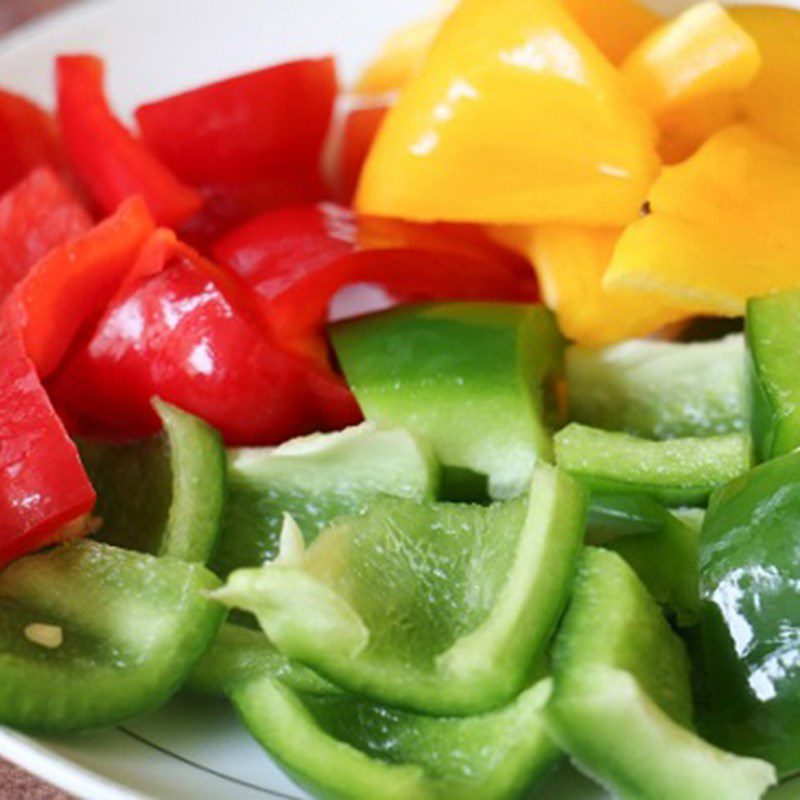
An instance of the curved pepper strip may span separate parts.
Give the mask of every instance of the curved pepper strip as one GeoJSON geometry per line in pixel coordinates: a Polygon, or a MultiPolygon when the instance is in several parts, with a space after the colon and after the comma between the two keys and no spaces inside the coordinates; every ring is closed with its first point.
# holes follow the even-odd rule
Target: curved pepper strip
{"type": "Polygon", "coordinates": [[[396,303],[435,299],[484,299],[529,301],[535,298],[535,284],[530,273],[520,273],[501,259],[420,247],[386,247],[379,249],[360,249],[355,216],[347,209],[330,203],[269,212],[244,225],[217,243],[212,250],[219,261],[229,267],[257,292],[267,324],[281,341],[289,341],[321,327],[327,319],[330,302],[338,291],[349,284],[374,284],[380,286],[396,303]]]}
{"type": "Polygon", "coordinates": [[[583,490],[564,474],[540,462],[535,469],[528,498],[490,506],[418,503],[394,498],[379,499],[363,515],[335,520],[307,550],[295,522],[287,516],[278,557],[260,568],[236,571],[214,596],[226,604],[255,613],[268,636],[284,654],[307,665],[345,689],[389,705],[437,715],[478,713],[511,701],[526,686],[566,602],[566,592],[584,532],[586,500],[583,490]]]}
{"type": "Polygon", "coordinates": [[[122,204],[116,213],[79,237],[69,240],[46,255],[31,268],[7,298],[4,310],[10,324],[20,331],[26,350],[42,378],[47,378],[57,367],[82,327],[97,318],[131,269],[143,244],[154,229],[154,223],[146,206],[140,198],[132,198],[122,204]]]}
{"type": "Polygon", "coordinates": [[[50,114],[26,98],[0,89],[0,152],[3,156],[0,162],[0,191],[5,192],[28,175],[34,169],[41,166],[48,166],[58,170],[64,165],[64,154],[56,122],[50,114]]]}
{"type": "Polygon", "coordinates": [[[16,557],[51,543],[62,535],[61,529],[90,511],[94,505],[95,493],[82,467],[77,450],[52,407],[19,337],[8,330],[0,330],[0,568],[16,557]]]}
{"type": "Polygon", "coordinates": [[[92,226],[91,218],[69,189],[49,167],[39,167],[0,197],[0,303],[15,284],[24,277],[30,268],[54,248],[87,232],[92,226]]]}
{"type": "Polygon", "coordinates": [[[271,444],[324,427],[344,427],[360,420],[360,412],[343,382],[332,373],[277,347],[248,315],[248,297],[238,297],[236,280],[226,281],[222,271],[173,239],[171,246],[160,231],[151,243],[157,256],[153,262],[143,257],[134,276],[114,298],[92,335],[71,354],[50,387],[54,397],[88,432],[140,437],[159,430],[161,424],[150,403],[155,395],[205,420],[219,430],[228,444],[271,444]]]}
{"type": "Polygon", "coordinates": [[[200,195],[193,189],[183,184],[138,140],[113,116],[103,92],[103,62],[93,55],[59,56],[57,63],[58,115],[67,154],[81,181],[87,186],[100,209],[107,214],[113,213],[121,202],[135,195],[143,196],[158,223],[171,227],[179,225],[199,209],[202,202],[200,195]]]}
{"type": "Polygon", "coordinates": [[[202,566],[167,557],[157,558],[85,540],[17,561],[0,574],[0,723],[35,732],[60,733],[116,724],[159,707],[178,690],[197,661],[214,640],[225,610],[205,596],[219,581],[202,566]]]}

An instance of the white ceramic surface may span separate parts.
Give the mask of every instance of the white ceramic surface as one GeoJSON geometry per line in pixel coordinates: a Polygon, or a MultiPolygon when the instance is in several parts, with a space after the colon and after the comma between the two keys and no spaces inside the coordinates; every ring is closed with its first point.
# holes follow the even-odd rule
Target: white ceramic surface
{"type": "MultiPolygon", "coordinates": [[[[108,59],[110,94],[117,109],[126,116],[138,103],[200,83],[289,58],[333,52],[339,57],[343,77],[349,80],[392,28],[430,9],[433,0],[104,0],[83,4],[30,26],[0,41],[0,85],[18,90],[49,105],[52,101],[52,58],[60,52],[96,51],[108,59]]],[[[111,730],[57,740],[28,738],[0,727],[0,754],[78,797],[90,800],[257,800],[261,798],[306,798],[305,794],[286,778],[243,730],[226,703],[183,696],[160,711],[111,730]]],[[[537,797],[549,800],[597,800],[605,795],[569,770],[562,770],[537,797]]],[[[800,787],[784,787],[780,794],[785,800],[800,796],[800,787]]],[[[655,0],[662,7],[676,6],[675,0],[655,0]]]]}

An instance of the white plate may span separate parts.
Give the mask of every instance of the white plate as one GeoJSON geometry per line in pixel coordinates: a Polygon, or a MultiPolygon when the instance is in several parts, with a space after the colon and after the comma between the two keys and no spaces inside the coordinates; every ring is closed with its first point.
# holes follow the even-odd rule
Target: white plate
{"type": "MultiPolygon", "coordinates": [[[[110,94],[118,110],[127,115],[138,103],[203,82],[294,57],[336,52],[345,78],[350,79],[392,28],[429,10],[433,0],[108,0],[85,4],[45,19],[0,42],[0,85],[15,89],[50,105],[52,101],[52,59],[57,53],[87,51],[103,54],[109,61],[110,94]]],[[[159,800],[257,800],[265,798],[304,798],[308,796],[283,775],[241,727],[226,703],[179,697],[163,710],[111,730],[56,740],[31,738],[0,728],[0,754],[79,797],[95,800],[130,800],[149,797],[159,800]]],[[[565,770],[538,797],[593,800],[604,795],[587,782],[565,770]]],[[[784,787],[781,796],[798,797],[798,788],[784,787]]],[[[655,0],[662,7],[676,6],[675,0],[655,0]]]]}

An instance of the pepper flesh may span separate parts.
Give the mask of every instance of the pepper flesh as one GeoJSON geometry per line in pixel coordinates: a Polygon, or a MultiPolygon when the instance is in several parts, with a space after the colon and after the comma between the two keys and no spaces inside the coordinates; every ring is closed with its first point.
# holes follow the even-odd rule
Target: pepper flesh
{"type": "Polygon", "coordinates": [[[652,122],[629,98],[620,77],[557,0],[530,3],[525,0],[503,0],[489,4],[479,0],[464,0],[444,24],[422,72],[406,89],[385,120],[362,175],[356,205],[362,213],[422,220],[472,221],[501,224],[564,221],[597,225],[622,225],[635,218],[657,166],[652,122]]]}

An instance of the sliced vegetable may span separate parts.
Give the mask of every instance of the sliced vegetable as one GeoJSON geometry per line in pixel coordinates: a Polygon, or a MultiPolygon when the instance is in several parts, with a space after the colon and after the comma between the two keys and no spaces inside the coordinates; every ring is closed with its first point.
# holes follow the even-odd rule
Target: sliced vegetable
{"type": "Polygon", "coordinates": [[[798,696],[800,669],[796,655],[800,631],[800,596],[796,590],[800,576],[796,554],[800,543],[800,454],[794,453],[767,462],[719,491],[712,499],[701,534],[700,561],[702,608],[702,641],[711,709],[715,723],[714,735],[724,746],[771,761],[783,777],[800,770],[798,696]]]}
{"type": "Polygon", "coordinates": [[[388,111],[387,105],[356,108],[349,112],[344,121],[337,168],[336,196],[342,203],[352,203],[363,167],[378,131],[388,111]]]}
{"type": "Polygon", "coordinates": [[[92,542],[78,542],[18,561],[0,573],[0,721],[20,729],[56,733],[109,725],[158,707],[179,689],[195,662],[212,642],[222,618],[222,608],[204,596],[218,584],[216,578],[204,568],[169,558],[156,558],[92,542]],[[44,642],[37,632],[42,625],[58,635],[44,642]]]}
{"type": "Polygon", "coordinates": [[[5,192],[22,180],[33,170],[42,166],[49,166],[58,170],[63,164],[64,159],[57,126],[52,116],[44,110],[26,98],[0,89],[0,151],[4,155],[0,164],[0,192],[5,192]]]}
{"type": "Polygon", "coordinates": [[[723,797],[733,800],[756,800],[775,780],[774,768],[765,762],[741,758],[716,749],[690,731],[692,708],[688,661],[681,640],[674,634],[632,570],[615,554],[590,548],[584,554],[573,589],[573,597],[554,649],[554,690],[544,712],[547,730],[580,767],[620,798],[685,798],[689,800],[723,797]]]}
{"type": "Polygon", "coordinates": [[[220,629],[217,638],[193,669],[187,680],[186,688],[201,694],[222,697],[229,695],[241,684],[264,678],[278,680],[287,687],[305,694],[341,694],[340,690],[306,667],[290,660],[276,649],[261,631],[226,622],[220,629]]]}
{"type": "Polygon", "coordinates": [[[226,474],[225,453],[218,433],[201,420],[156,399],[154,404],[165,431],[154,438],[127,444],[114,444],[97,441],[81,442],[81,457],[99,497],[95,511],[104,521],[99,537],[111,544],[160,556],[169,556],[190,562],[207,563],[215,550],[221,529],[226,493],[226,474]]]}
{"type": "Polygon", "coordinates": [[[387,116],[364,169],[356,203],[362,213],[425,221],[442,220],[503,224],[516,223],[568,222],[591,225],[623,225],[635,218],[658,165],[654,150],[655,132],[648,117],[632,102],[619,76],[557,0],[532,3],[522,0],[502,0],[489,4],[479,0],[463,0],[443,25],[421,73],[410,83],[387,116]],[[570,53],[568,58],[538,57],[545,30],[544,53],[570,53]]]}
{"type": "Polygon", "coordinates": [[[591,489],[602,493],[642,493],[670,505],[703,505],[715,488],[745,473],[752,464],[752,445],[749,436],[737,433],[705,438],[694,437],[658,442],[572,423],[555,436],[556,463],[591,489]]]}
{"type": "Polygon", "coordinates": [[[0,302],[20,279],[26,275],[29,269],[52,249],[87,232],[92,226],[91,218],[67,187],[49,167],[40,167],[0,197],[0,302]]]}
{"type": "Polygon", "coordinates": [[[66,150],[72,165],[102,211],[107,214],[113,213],[121,202],[135,195],[143,196],[158,223],[170,227],[177,226],[199,209],[202,201],[199,193],[182,183],[137,139],[114,117],[104,95],[104,65],[99,58],[87,55],[62,56],[57,59],[58,116],[66,150]]]}
{"type": "Polygon", "coordinates": [[[277,556],[284,514],[289,512],[300,528],[307,543],[311,542],[323,528],[337,516],[357,513],[379,493],[421,501],[432,501],[435,497],[439,479],[439,468],[428,446],[402,429],[380,428],[370,422],[338,433],[313,435],[288,442],[276,448],[248,448],[230,451],[228,462],[230,491],[221,540],[214,562],[214,572],[226,576],[236,568],[258,566],[277,556]]]}
{"type": "Polygon", "coordinates": [[[17,557],[53,542],[63,535],[63,528],[92,510],[95,499],[95,493],[82,467],[77,450],[52,407],[19,338],[8,331],[0,330],[0,466],[0,567],[17,557]]]}
{"type": "Polygon", "coordinates": [[[541,681],[503,709],[468,718],[427,717],[378,706],[360,698],[310,695],[292,690],[281,681],[267,677],[240,685],[233,693],[233,700],[246,726],[275,759],[300,783],[319,796],[368,799],[449,798],[455,800],[513,798],[548,773],[560,755],[542,728],[538,715],[550,689],[548,680],[541,681]]]}
{"type": "Polygon", "coordinates": [[[732,334],[720,340],[698,343],[679,343],[649,340],[631,341],[598,350],[571,347],[566,350],[565,363],[571,419],[580,423],[648,438],[660,439],[721,434],[743,430],[746,426],[744,361],[744,344],[742,335],[732,334]]]}
{"type": "Polygon", "coordinates": [[[535,470],[528,504],[522,499],[489,507],[421,504],[399,499],[379,499],[362,516],[337,520],[306,551],[300,531],[289,517],[285,525],[278,559],[258,569],[240,570],[214,596],[225,603],[255,613],[268,636],[286,655],[306,664],[344,688],[389,704],[434,714],[473,714],[507,703],[525,686],[562,610],[566,590],[583,533],[585,514],[585,494],[571,479],[542,463],[535,470]]]}
{"type": "Polygon", "coordinates": [[[800,292],[790,291],[749,300],[747,307],[746,324],[749,371],[751,429],[758,457],[764,460],[787,454],[800,446],[800,360],[797,345],[800,335],[800,292]]]}
{"type": "Polygon", "coordinates": [[[800,256],[800,237],[795,222],[800,212],[800,153],[782,147],[746,125],[736,125],[719,131],[691,158],[676,166],[663,169],[648,195],[648,214],[628,227],[617,246],[605,280],[606,287],[649,292],[655,300],[695,309],[699,313],[741,317],[747,298],[798,285],[796,265],[800,256]]]}
{"type": "Polygon", "coordinates": [[[12,324],[20,331],[28,354],[41,377],[46,378],[54,372],[83,326],[96,320],[133,266],[140,249],[154,229],[153,221],[144,202],[139,198],[134,198],[122,204],[116,213],[79,237],[71,239],[48,253],[30,269],[14,289],[6,303],[12,324]]]}
{"type": "Polygon", "coordinates": [[[590,499],[587,521],[586,542],[592,545],[606,545],[624,537],[656,534],[662,529],[669,513],[661,503],[644,494],[613,494],[593,493],[590,499]]]}
{"type": "Polygon", "coordinates": [[[401,309],[334,326],[331,331],[335,349],[349,382],[367,418],[386,424],[405,426],[430,442],[442,464],[488,475],[490,494],[497,499],[515,496],[526,489],[536,457],[549,458],[552,449],[546,425],[548,391],[560,369],[561,341],[550,314],[542,307],[478,304],[447,304],[401,309]]]}

